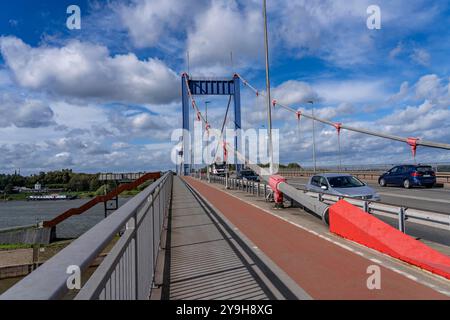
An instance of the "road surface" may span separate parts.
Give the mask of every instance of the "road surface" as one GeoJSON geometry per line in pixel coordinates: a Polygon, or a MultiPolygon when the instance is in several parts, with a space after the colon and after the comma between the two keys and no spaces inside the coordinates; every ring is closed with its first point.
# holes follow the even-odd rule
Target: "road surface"
{"type": "MultiPolygon", "coordinates": [[[[396,187],[381,187],[376,183],[364,181],[373,188],[380,194],[382,202],[400,206],[404,206],[424,210],[428,210],[450,214],[450,189],[442,188],[432,188],[434,189],[418,188],[407,189],[396,187]]],[[[288,183],[303,190],[309,178],[299,177],[297,178],[292,178],[288,179],[288,183]]]]}
{"type": "MultiPolygon", "coordinates": [[[[403,206],[424,210],[429,210],[450,214],[450,189],[438,188],[429,189],[419,188],[407,189],[395,187],[387,187],[383,188],[369,181],[368,185],[374,188],[380,194],[382,202],[394,205],[403,206]]],[[[406,221],[406,233],[419,239],[423,239],[450,246],[450,231],[426,226],[421,224],[413,223],[406,221]]],[[[288,180],[288,183],[300,189],[304,189],[309,178],[293,178],[288,180]]],[[[396,218],[378,216],[380,219],[394,227],[398,228],[398,222],[396,218]]]]}

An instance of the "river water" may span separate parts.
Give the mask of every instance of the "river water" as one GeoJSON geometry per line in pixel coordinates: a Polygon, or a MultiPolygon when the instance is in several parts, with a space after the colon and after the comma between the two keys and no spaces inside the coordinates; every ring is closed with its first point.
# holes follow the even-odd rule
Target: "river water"
{"type": "MultiPolygon", "coordinates": [[[[91,199],[76,199],[78,200],[58,201],[20,201],[0,202],[0,229],[35,224],[40,221],[46,221],[50,220],[69,209],[79,207],[91,199]]],[[[104,204],[100,203],[79,216],[74,216],[68,219],[57,226],[56,230],[58,238],[74,238],[79,236],[87,231],[104,218],[104,204]]],[[[119,207],[129,199],[125,198],[119,198],[119,207]]],[[[113,212],[109,210],[109,215],[113,212]]]]}

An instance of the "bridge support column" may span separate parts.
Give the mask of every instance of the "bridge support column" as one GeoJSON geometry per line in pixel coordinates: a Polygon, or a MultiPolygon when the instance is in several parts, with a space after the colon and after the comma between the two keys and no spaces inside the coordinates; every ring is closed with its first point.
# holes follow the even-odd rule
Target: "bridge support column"
{"type": "MultiPolygon", "coordinates": [[[[241,146],[242,142],[241,135],[241,110],[240,87],[240,79],[238,75],[234,75],[234,97],[233,95],[234,101],[234,111],[235,129],[236,133],[235,140],[235,151],[239,152],[241,152],[241,146]]],[[[237,153],[235,152],[234,160],[236,167],[236,173],[240,173],[242,166],[241,164],[238,164],[238,160],[237,153]]]]}

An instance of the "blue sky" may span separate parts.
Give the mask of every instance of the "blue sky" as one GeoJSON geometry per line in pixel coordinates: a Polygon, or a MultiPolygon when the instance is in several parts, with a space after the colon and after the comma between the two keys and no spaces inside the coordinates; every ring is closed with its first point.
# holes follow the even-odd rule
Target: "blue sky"
{"type": "MultiPolygon", "coordinates": [[[[0,4],[0,153],[0,172],[12,172],[19,168],[26,173],[70,167],[78,171],[134,171],[170,168],[171,132],[181,126],[180,73],[187,70],[186,51],[190,56],[190,71],[193,76],[230,76],[237,71],[258,88],[264,90],[264,72],[261,1],[182,0],[40,1],[19,0],[0,4]],[[68,30],[66,8],[73,3],[81,7],[82,30],[68,30]],[[232,50],[234,59],[233,68],[229,57],[232,50]]],[[[272,87],[274,97],[288,105],[308,110],[307,100],[315,98],[318,116],[374,130],[444,142],[450,142],[450,61],[450,4],[446,1],[380,1],[350,0],[282,1],[268,0],[272,87]],[[366,7],[375,3],[381,8],[381,30],[368,30],[366,7]]],[[[412,160],[407,146],[365,136],[343,132],[344,163],[392,163],[412,160]]],[[[311,122],[302,121],[300,135],[295,116],[280,110],[274,110],[274,127],[280,130],[281,161],[311,165],[311,122]]],[[[242,92],[244,128],[260,128],[265,125],[265,102],[243,87],[242,92]]],[[[318,126],[318,161],[322,164],[336,163],[336,138],[333,129],[318,126]]],[[[218,127],[225,112],[226,98],[213,98],[209,116],[213,125],[218,127]]],[[[447,152],[421,149],[418,161],[450,162],[447,152]]],[[[204,99],[197,99],[202,107],[204,99]]]]}

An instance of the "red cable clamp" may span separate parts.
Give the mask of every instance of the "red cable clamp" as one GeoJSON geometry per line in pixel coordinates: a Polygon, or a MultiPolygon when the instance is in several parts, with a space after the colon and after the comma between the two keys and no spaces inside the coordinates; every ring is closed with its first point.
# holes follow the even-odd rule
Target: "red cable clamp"
{"type": "Polygon", "coordinates": [[[196,100],[192,99],[192,106],[195,110],[196,103],[195,105],[195,101],[196,100]]]}
{"type": "Polygon", "coordinates": [[[277,100],[275,99],[273,99],[272,104],[274,108],[275,108],[277,104],[277,100]]]}
{"type": "Polygon", "coordinates": [[[416,156],[417,148],[417,142],[421,139],[417,138],[409,138],[408,137],[407,142],[411,147],[412,153],[414,157],[416,156]]]}
{"type": "Polygon", "coordinates": [[[298,121],[300,121],[302,114],[302,112],[301,111],[297,111],[296,113],[298,121]]]}
{"type": "Polygon", "coordinates": [[[256,96],[259,97],[259,91],[256,90],[256,96]]]}
{"type": "Polygon", "coordinates": [[[269,184],[274,193],[274,202],[278,204],[283,203],[283,196],[282,192],[278,189],[278,187],[280,183],[285,183],[287,179],[279,175],[271,175],[269,179],[269,184]]]}
{"type": "Polygon", "coordinates": [[[209,124],[210,123],[206,123],[205,128],[205,130],[209,131],[210,127],[211,128],[209,124]]]}
{"type": "Polygon", "coordinates": [[[200,121],[201,120],[200,116],[200,112],[197,111],[197,121],[200,121]]]}
{"type": "Polygon", "coordinates": [[[342,123],[335,123],[334,126],[336,128],[338,135],[340,134],[342,127],[342,123]]]}
{"type": "Polygon", "coordinates": [[[223,144],[224,162],[227,162],[227,150],[226,141],[224,141],[223,144]]]}

